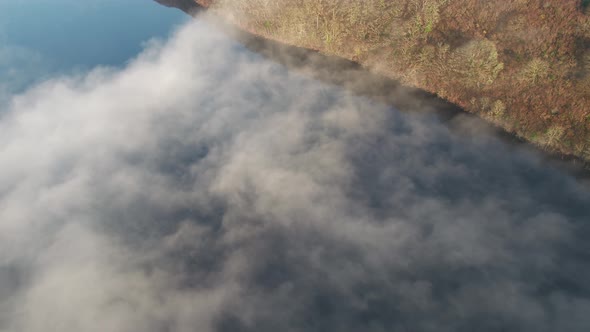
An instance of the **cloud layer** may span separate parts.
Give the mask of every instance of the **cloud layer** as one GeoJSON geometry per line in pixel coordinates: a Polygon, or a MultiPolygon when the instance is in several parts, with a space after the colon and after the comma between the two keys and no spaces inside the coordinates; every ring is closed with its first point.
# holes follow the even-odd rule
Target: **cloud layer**
{"type": "MultiPolygon", "coordinates": [[[[489,135],[461,137],[429,113],[402,113],[381,104],[311,80],[249,52],[201,21],[183,27],[169,42],[153,44],[124,70],[98,69],[84,76],[55,79],[14,98],[0,119],[0,331],[8,331],[366,331],[586,331],[590,329],[590,276],[589,253],[590,190],[570,177],[543,166],[534,155],[507,147],[489,135]]],[[[476,131],[463,119],[459,126],[476,131]]]]}

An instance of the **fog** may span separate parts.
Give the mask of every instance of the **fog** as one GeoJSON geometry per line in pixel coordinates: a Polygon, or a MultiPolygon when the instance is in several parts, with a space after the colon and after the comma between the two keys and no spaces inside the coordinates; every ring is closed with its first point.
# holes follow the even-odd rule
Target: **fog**
{"type": "Polygon", "coordinates": [[[12,98],[8,109],[0,114],[0,331],[122,331],[530,331],[588,331],[590,327],[590,228],[590,187],[545,163],[536,153],[507,145],[469,118],[457,117],[450,126],[429,110],[404,112],[289,70],[245,49],[201,19],[182,27],[169,41],[154,41],[124,69],[100,68],[84,75],[55,78],[12,98]]]}

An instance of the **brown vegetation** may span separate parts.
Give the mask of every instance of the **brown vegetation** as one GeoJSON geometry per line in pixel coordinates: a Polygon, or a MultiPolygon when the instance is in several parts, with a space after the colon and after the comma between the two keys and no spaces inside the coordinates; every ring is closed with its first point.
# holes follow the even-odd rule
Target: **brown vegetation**
{"type": "Polygon", "coordinates": [[[257,0],[195,0],[244,29],[265,37],[351,59],[405,83],[428,90],[529,140],[550,149],[590,159],[590,20],[587,5],[581,0],[545,1],[541,0],[257,0]]]}

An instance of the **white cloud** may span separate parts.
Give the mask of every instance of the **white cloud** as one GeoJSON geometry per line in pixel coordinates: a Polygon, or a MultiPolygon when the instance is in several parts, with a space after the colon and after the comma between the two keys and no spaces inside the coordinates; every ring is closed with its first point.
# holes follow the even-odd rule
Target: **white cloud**
{"type": "Polygon", "coordinates": [[[183,28],[164,45],[154,44],[123,70],[99,69],[85,76],[51,80],[15,98],[0,121],[0,328],[9,331],[329,331],[444,331],[509,329],[522,331],[583,330],[590,324],[581,313],[588,309],[589,270],[585,261],[587,225],[589,191],[566,176],[539,166],[528,156],[521,156],[492,139],[464,142],[432,116],[400,113],[382,105],[300,76],[250,53],[207,24],[198,21],[183,28]]]}

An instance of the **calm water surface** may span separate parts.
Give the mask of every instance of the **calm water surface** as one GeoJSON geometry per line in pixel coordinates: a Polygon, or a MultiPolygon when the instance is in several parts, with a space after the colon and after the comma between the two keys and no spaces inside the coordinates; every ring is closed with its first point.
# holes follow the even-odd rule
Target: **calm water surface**
{"type": "Polygon", "coordinates": [[[14,1],[2,0],[0,4],[0,93],[19,92],[34,83],[58,75],[86,71],[96,66],[121,66],[141,51],[145,42],[153,38],[165,38],[179,25],[187,21],[187,17],[179,11],[166,9],[151,0],[35,0],[14,1]]]}
{"type": "MultiPolygon", "coordinates": [[[[201,20],[192,21],[168,39],[170,32],[188,19],[179,11],[162,7],[149,0],[0,1],[0,100],[23,91],[0,118],[0,332],[186,332],[317,332],[400,331],[449,332],[590,332],[590,190],[574,177],[546,164],[535,152],[503,143],[480,122],[460,115],[441,121],[437,107],[392,86],[391,97],[417,112],[400,112],[390,105],[311,78],[251,52],[201,20]],[[30,92],[23,92],[39,81],[70,74],[80,74],[104,65],[114,69],[86,80],[53,80],[30,92]],[[150,49],[149,55],[130,62],[151,38],[162,38],[161,47],[150,49]]],[[[362,75],[353,81],[371,91],[383,86],[362,75]]]]}

